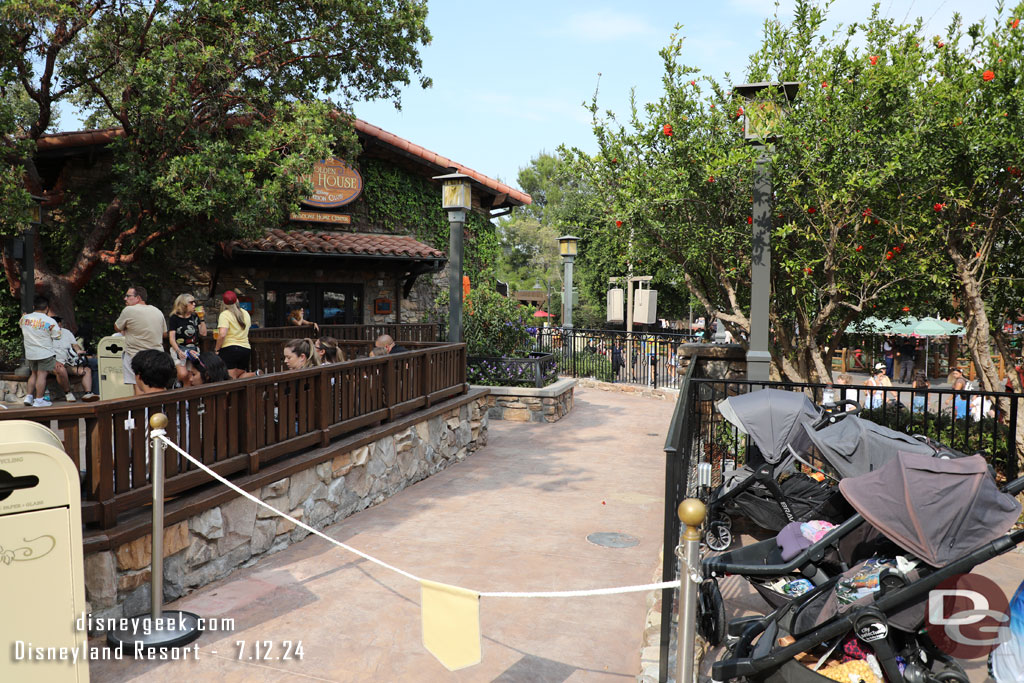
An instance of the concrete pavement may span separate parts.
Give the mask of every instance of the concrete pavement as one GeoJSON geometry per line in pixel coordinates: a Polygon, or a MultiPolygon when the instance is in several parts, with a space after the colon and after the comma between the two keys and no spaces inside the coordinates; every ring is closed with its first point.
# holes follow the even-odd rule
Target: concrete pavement
{"type": "MultiPolygon", "coordinates": [[[[595,389],[577,389],[574,412],[556,424],[491,422],[488,445],[466,460],[326,530],[327,534],[418,576],[483,591],[533,591],[583,589],[648,583],[656,571],[661,543],[664,457],[662,448],[674,403],[595,389]],[[637,537],[637,546],[607,549],[586,539],[593,532],[617,532],[637,537]]],[[[481,599],[482,664],[450,673],[421,646],[419,585],[312,536],[225,579],[205,587],[168,606],[210,617],[235,619],[234,631],[205,633],[198,641],[198,656],[181,662],[116,661],[92,662],[92,681],[450,681],[633,681],[639,672],[647,593],[564,599],[481,599]],[[291,646],[293,660],[254,661],[256,641],[276,659],[291,646]],[[302,641],[303,659],[294,659],[295,643],[302,641]]]]}

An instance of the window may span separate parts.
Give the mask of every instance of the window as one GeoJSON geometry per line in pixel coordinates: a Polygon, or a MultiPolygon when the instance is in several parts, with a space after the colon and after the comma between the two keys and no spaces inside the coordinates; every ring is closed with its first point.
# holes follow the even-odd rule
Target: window
{"type": "Polygon", "coordinates": [[[307,321],[323,324],[363,324],[363,285],[357,284],[267,283],[265,298],[265,325],[270,326],[285,326],[290,313],[301,308],[307,321]]]}

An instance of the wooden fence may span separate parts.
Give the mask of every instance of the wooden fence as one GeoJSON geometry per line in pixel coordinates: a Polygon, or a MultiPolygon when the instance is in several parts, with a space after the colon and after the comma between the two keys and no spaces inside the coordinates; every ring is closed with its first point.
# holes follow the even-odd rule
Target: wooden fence
{"type": "MultiPolygon", "coordinates": [[[[72,404],[32,410],[15,410],[0,412],[0,420],[31,419],[54,429],[82,474],[82,520],[92,528],[110,529],[117,525],[119,514],[145,506],[152,498],[146,437],[149,416],[160,411],[168,416],[167,436],[220,475],[256,474],[265,465],[302,452],[369,425],[379,424],[467,391],[465,344],[421,343],[407,353],[348,361],[304,370],[268,373],[249,378],[89,404],[72,404]]],[[[167,496],[182,496],[210,483],[208,476],[168,450],[165,468],[165,488],[167,496]]],[[[272,344],[280,358],[282,339],[253,340],[270,354],[272,344]]]]}

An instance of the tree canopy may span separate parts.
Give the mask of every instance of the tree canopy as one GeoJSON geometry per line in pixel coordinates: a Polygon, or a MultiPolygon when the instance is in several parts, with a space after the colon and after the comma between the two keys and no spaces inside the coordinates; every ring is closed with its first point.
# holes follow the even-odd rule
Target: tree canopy
{"type": "MultiPolygon", "coordinates": [[[[683,281],[693,297],[742,339],[749,327],[752,182],[757,158],[765,153],[775,183],[772,204],[772,355],[775,372],[794,382],[830,378],[828,358],[847,324],[871,314],[891,317],[960,307],[971,329],[999,327],[1018,284],[1011,280],[1019,249],[1003,250],[1017,243],[1022,214],[1021,186],[1024,31],[1019,26],[1024,4],[989,25],[962,26],[957,17],[941,36],[923,36],[921,22],[904,26],[880,17],[877,4],[866,20],[826,33],[827,5],[797,0],[793,22],[766,21],[762,46],[751,56],[747,81],[801,82],[797,97],[777,124],[778,140],[764,148],[746,145],[742,136],[743,115],[785,106],[782,90],[767,88],[760,103],[743,100],[732,86],[684,65],[685,42],[679,31],[662,51],[664,95],[620,120],[591,103],[598,154],[562,149],[565,162],[608,199],[602,218],[587,225],[587,242],[619,245],[616,267],[649,270],[662,282],[683,281]],[[994,324],[983,318],[996,300],[1006,301],[994,324]]],[[[976,358],[990,353],[979,331],[971,345],[976,358]]]]}
{"type": "MultiPolygon", "coordinates": [[[[354,100],[386,98],[400,104],[400,90],[415,78],[426,88],[430,81],[421,75],[420,46],[429,43],[424,0],[324,0],[313,3],[290,0],[190,0],[185,2],[105,0],[9,0],[0,6],[0,155],[0,234],[11,235],[26,227],[30,194],[45,195],[50,216],[36,250],[36,282],[70,318],[70,296],[85,286],[99,265],[131,265],[147,254],[172,252],[252,233],[283,221],[308,189],[295,180],[317,160],[333,154],[352,159],[357,145],[346,114],[354,100]],[[89,126],[116,127],[108,178],[92,192],[71,195],[63,178],[45,180],[35,162],[35,142],[53,128],[58,111],[89,126]]],[[[3,261],[12,294],[18,286],[14,262],[3,261]]]]}

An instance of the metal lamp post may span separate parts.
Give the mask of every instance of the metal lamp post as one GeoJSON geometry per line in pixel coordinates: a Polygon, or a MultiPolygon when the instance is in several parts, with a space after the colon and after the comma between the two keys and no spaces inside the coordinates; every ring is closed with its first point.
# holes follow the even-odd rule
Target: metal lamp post
{"type": "Polygon", "coordinates": [[[568,234],[558,238],[560,254],[563,260],[564,268],[563,303],[563,327],[569,329],[573,328],[572,317],[572,283],[574,259],[577,254],[577,243],[580,238],[568,234]]]}
{"type": "Polygon", "coordinates": [[[466,213],[472,206],[472,188],[469,176],[459,173],[453,173],[433,178],[442,181],[442,208],[447,211],[450,225],[449,260],[449,319],[448,342],[458,343],[462,341],[463,279],[463,229],[466,219],[466,213]]]}
{"type": "Polygon", "coordinates": [[[784,114],[784,108],[776,99],[759,97],[765,90],[770,89],[782,94],[786,103],[790,102],[795,96],[800,84],[795,82],[774,83],[762,82],[739,85],[733,91],[748,101],[744,109],[744,139],[750,144],[762,148],[762,153],[757,162],[753,187],[751,305],[749,345],[746,356],[748,381],[768,381],[771,361],[769,349],[769,309],[771,278],[771,206],[773,190],[769,164],[769,145],[776,139],[778,123],[784,114]]]}

